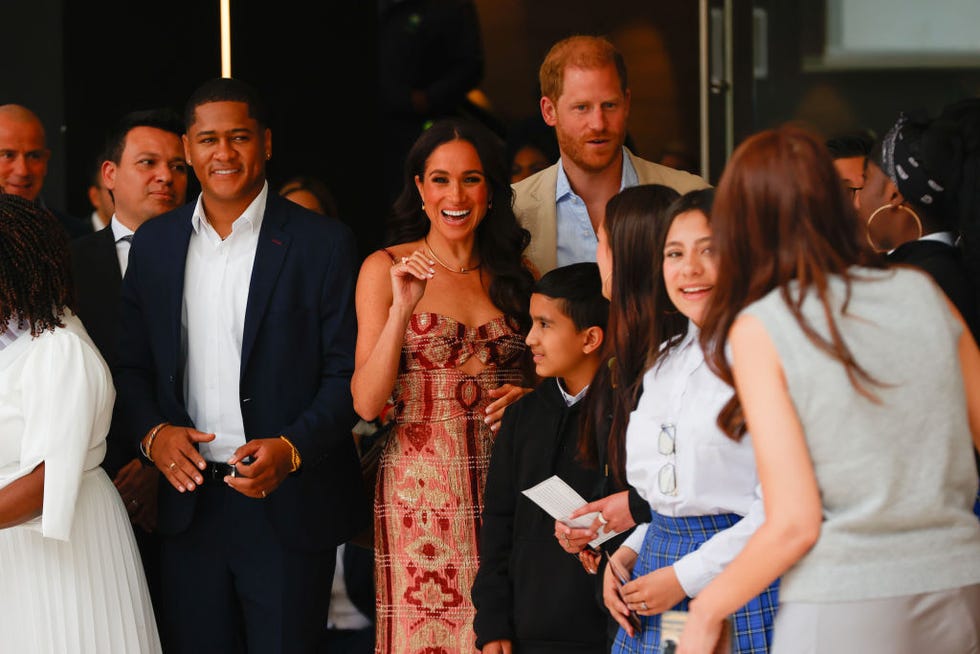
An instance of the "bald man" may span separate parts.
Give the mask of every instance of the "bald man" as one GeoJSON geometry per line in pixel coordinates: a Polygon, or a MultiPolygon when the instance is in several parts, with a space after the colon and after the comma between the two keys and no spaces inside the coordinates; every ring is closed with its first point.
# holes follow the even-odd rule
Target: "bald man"
{"type": "MultiPolygon", "coordinates": [[[[39,118],[31,110],[16,104],[0,105],[0,191],[19,196],[44,206],[40,197],[51,153],[47,147],[44,128],[39,118]]],[[[55,210],[46,207],[57,217],[72,238],[91,231],[84,222],[55,210]]]]}

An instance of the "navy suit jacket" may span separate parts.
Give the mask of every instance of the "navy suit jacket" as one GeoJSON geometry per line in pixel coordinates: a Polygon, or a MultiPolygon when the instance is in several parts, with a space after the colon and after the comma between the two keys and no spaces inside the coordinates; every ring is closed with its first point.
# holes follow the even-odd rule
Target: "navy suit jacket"
{"type": "MultiPolygon", "coordinates": [[[[287,436],[300,452],[303,466],[263,501],[273,525],[285,545],[309,551],[329,548],[348,539],[368,517],[351,430],[355,420],[350,390],[356,326],[353,304],[356,247],[350,230],[340,222],[314,213],[269,193],[252,270],[245,316],[240,378],[240,404],[247,439],[287,436]]],[[[183,401],[184,373],[181,357],[181,316],[186,255],[192,230],[193,202],[144,224],[134,237],[122,292],[120,347],[115,375],[119,413],[128,433],[139,439],[160,422],[194,427],[183,401]]],[[[196,492],[179,493],[162,478],[158,526],[163,534],[177,534],[189,526],[194,512],[196,492]]]]}

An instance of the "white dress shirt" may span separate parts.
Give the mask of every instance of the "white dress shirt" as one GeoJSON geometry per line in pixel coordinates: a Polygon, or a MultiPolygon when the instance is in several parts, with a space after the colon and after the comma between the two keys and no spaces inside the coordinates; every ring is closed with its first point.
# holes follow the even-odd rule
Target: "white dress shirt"
{"type": "Polygon", "coordinates": [[[200,196],[192,217],[192,231],[187,251],[181,321],[182,353],[185,362],[184,395],[188,412],[197,430],[217,435],[214,441],[200,444],[200,453],[207,461],[224,462],[246,441],[240,404],[240,374],[245,315],[251,276],[268,190],[266,183],[260,193],[233,224],[231,232],[223,241],[206,218],[200,196]]]}
{"type": "Polygon", "coordinates": [[[115,243],[117,257],[120,269],[121,277],[124,277],[128,266],[128,258],[131,244],[130,241],[134,232],[120,222],[115,213],[111,216],[110,227],[112,231],[115,243]]]}
{"type": "MultiPolygon", "coordinates": [[[[735,525],[714,535],[699,548],[674,563],[674,570],[686,594],[693,598],[739,553],[749,537],[765,519],[752,446],[748,434],[738,443],[727,437],[716,425],[717,415],[734,391],[710,370],[697,341],[700,330],[692,323],[678,346],[644,374],[642,395],[629,420],[626,437],[626,469],[628,482],[650,503],[651,510],[665,516],[684,517],[733,513],[746,517],[735,525]],[[675,465],[676,494],[661,493],[659,472],[667,464],[675,465]],[[661,454],[658,444],[662,425],[674,425],[675,437],[674,454],[661,454]]],[[[639,553],[649,525],[638,526],[623,544],[639,553]]]]}

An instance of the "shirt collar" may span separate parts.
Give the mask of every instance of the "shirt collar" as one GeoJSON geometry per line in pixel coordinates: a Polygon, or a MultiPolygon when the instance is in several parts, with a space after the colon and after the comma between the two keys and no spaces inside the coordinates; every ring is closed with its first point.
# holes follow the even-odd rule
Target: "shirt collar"
{"type": "MultiPolygon", "coordinates": [[[[257,233],[260,228],[265,211],[268,193],[268,182],[266,181],[258,194],[239,217],[232,223],[232,233],[243,228],[247,228],[253,233],[257,233]]],[[[195,234],[201,234],[202,229],[213,232],[213,228],[206,219],[203,207],[203,192],[199,196],[193,212],[191,222],[195,234]]]]}
{"type": "Polygon", "coordinates": [[[571,407],[580,401],[585,395],[588,390],[589,386],[585,386],[580,392],[573,396],[566,391],[560,379],[555,379],[559,390],[567,407],[571,407]]]}
{"type": "Polygon", "coordinates": [[[110,221],[110,225],[115,242],[119,242],[123,237],[132,235],[135,233],[120,222],[114,212],[110,221]]]}
{"type": "MultiPolygon", "coordinates": [[[[623,160],[620,190],[638,185],[638,176],[630,159],[628,150],[624,147],[622,148],[623,160]]],[[[575,194],[571,187],[567,176],[564,170],[562,159],[559,159],[556,188],[556,202],[560,201],[566,197],[574,196],[575,194]]]]}

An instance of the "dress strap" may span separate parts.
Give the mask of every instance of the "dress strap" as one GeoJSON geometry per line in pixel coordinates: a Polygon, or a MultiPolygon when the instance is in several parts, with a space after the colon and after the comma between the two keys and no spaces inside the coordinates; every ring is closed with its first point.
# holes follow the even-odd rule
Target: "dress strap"
{"type": "Polygon", "coordinates": [[[382,248],[382,251],[386,253],[389,257],[393,263],[396,262],[396,257],[386,248],[382,248]]]}

